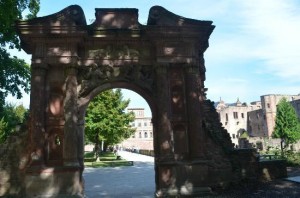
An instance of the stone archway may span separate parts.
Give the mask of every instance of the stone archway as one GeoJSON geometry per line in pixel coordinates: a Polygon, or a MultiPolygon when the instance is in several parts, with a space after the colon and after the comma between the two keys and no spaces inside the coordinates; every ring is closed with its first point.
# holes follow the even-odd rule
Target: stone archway
{"type": "Polygon", "coordinates": [[[239,177],[239,173],[233,168],[236,164],[231,153],[233,146],[227,132],[222,128],[212,103],[206,99],[204,84],[205,70],[203,54],[208,46],[208,39],[214,28],[211,21],[199,21],[178,16],[159,6],[151,7],[147,25],[141,25],[138,21],[138,9],[96,9],[96,21],[92,24],[87,26],[83,10],[74,4],[55,14],[17,23],[17,27],[22,43],[22,48],[32,56],[31,70],[32,74],[30,112],[30,151],[31,161],[26,171],[24,184],[27,196],[58,196],[67,197],[72,195],[83,196],[82,172],[83,168],[83,137],[85,108],[94,95],[105,89],[114,87],[129,88],[141,94],[148,102],[152,109],[155,135],[154,147],[155,151],[156,196],[185,195],[198,195],[220,185],[225,185],[234,179],[239,177]]]}

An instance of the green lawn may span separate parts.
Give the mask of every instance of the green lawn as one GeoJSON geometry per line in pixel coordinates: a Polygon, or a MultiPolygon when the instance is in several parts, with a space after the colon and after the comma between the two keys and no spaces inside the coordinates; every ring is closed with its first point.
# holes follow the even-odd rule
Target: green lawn
{"type": "Polygon", "coordinates": [[[132,166],[133,164],[133,162],[131,161],[127,161],[115,155],[114,153],[110,152],[101,153],[100,156],[100,161],[96,161],[96,159],[94,155],[94,152],[88,152],[90,153],[85,153],[84,164],[87,167],[92,167],[96,168],[101,167],[107,167],[126,166],[132,166]]]}

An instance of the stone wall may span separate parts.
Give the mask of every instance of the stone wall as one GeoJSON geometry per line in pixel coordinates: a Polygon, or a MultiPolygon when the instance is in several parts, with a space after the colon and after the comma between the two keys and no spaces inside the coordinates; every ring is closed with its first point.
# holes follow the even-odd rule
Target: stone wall
{"type": "Polygon", "coordinates": [[[256,151],[253,149],[236,149],[231,152],[232,165],[233,173],[232,178],[233,176],[232,182],[236,184],[238,184],[241,180],[256,181],[258,178],[258,160],[256,155],[256,151]]]}
{"type": "Polygon", "coordinates": [[[22,126],[20,130],[16,133],[19,135],[13,135],[8,138],[6,142],[0,145],[0,197],[24,197],[24,183],[25,169],[28,162],[29,158],[27,150],[28,140],[28,134],[25,126],[22,126]]]}
{"type": "MultiPolygon", "coordinates": [[[[270,149],[280,149],[280,139],[275,139],[264,137],[251,137],[247,139],[246,139],[240,143],[241,148],[250,148],[250,147],[265,151],[269,148],[270,149]]],[[[298,143],[292,144],[291,144],[289,149],[294,150],[292,151],[300,152],[300,141],[296,142],[298,143]]]]}
{"type": "Polygon", "coordinates": [[[286,160],[270,160],[266,161],[263,161],[259,162],[259,168],[258,166],[259,172],[258,170],[259,180],[262,181],[271,181],[278,178],[282,178],[287,177],[286,160]]]}
{"type": "Polygon", "coordinates": [[[136,139],[130,138],[132,139],[129,139],[125,141],[118,145],[121,147],[125,149],[136,149],[141,150],[139,149],[146,150],[153,150],[153,138],[149,139],[136,139]]]}

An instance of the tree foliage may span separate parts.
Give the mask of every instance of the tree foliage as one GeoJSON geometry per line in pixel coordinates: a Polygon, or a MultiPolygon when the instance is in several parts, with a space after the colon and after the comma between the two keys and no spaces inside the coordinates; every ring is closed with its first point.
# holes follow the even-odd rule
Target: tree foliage
{"type": "Polygon", "coordinates": [[[5,104],[5,98],[9,93],[18,98],[22,98],[22,90],[28,93],[29,89],[29,82],[30,72],[29,67],[24,60],[19,59],[16,57],[11,57],[7,50],[6,45],[11,49],[15,48],[20,49],[20,42],[16,33],[14,25],[16,21],[23,19],[22,13],[25,11],[27,12],[26,18],[31,18],[35,17],[39,10],[40,0],[1,0],[0,3],[0,113],[3,109],[5,104]]]}
{"type": "Polygon", "coordinates": [[[276,118],[275,125],[275,129],[273,133],[273,137],[276,138],[281,138],[282,142],[281,147],[282,152],[284,150],[283,149],[287,147],[289,144],[294,143],[298,140],[300,139],[300,127],[299,118],[298,118],[295,110],[292,105],[288,102],[286,98],[284,98],[279,101],[277,108],[276,118]]]}
{"type": "Polygon", "coordinates": [[[102,140],[104,141],[106,146],[109,145],[113,145],[119,143],[125,139],[129,138],[134,132],[134,129],[131,128],[130,124],[134,119],[134,115],[132,112],[128,113],[125,112],[126,107],[129,105],[130,100],[123,100],[121,89],[117,89],[115,90],[109,90],[102,93],[95,97],[91,102],[88,107],[86,115],[85,135],[88,140],[96,144],[96,148],[102,140]]]}
{"type": "Polygon", "coordinates": [[[0,3],[0,42],[1,46],[7,45],[8,43],[10,48],[14,48],[15,47],[20,48],[19,41],[14,25],[16,20],[20,20],[23,19],[23,15],[21,14],[25,11],[29,11],[25,18],[35,18],[40,8],[39,6],[40,2],[40,0],[1,0],[0,3]]]}
{"type": "Polygon", "coordinates": [[[10,104],[6,104],[3,109],[3,110],[0,114],[0,143],[3,143],[9,136],[15,132],[15,129],[18,124],[24,123],[27,118],[28,112],[28,110],[22,105],[18,105],[18,106],[10,104]]]}

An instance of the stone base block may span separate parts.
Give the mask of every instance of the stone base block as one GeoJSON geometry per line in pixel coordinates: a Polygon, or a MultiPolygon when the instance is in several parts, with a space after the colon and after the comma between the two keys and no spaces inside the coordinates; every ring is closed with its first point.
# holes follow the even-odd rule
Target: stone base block
{"type": "Polygon", "coordinates": [[[260,181],[271,181],[275,179],[288,177],[287,176],[287,171],[286,164],[286,160],[270,160],[266,161],[260,161],[259,164],[259,177],[260,181]]]}
{"type": "Polygon", "coordinates": [[[202,187],[188,188],[187,189],[183,187],[184,188],[179,189],[175,188],[163,189],[158,190],[155,195],[155,197],[159,198],[160,197],[197,197],[208,196],[213,194],[211,188],[207,187],[202,187]]]}
{"type": "Polygon", "coordinates": [[[185,164],[181,163],[172,162],[160,164],[158,168],[159,180],[157,188],[156,197],[179,197],[184,196],[195,197],[208,195],[212,195],[212,189],[217,188],[224,188],[228,187],[231,182],[232,178],[232,169],[230,165],[223,165],[222,169],[212,168],[210,161],[205,160],[201,161],[186,162],[185,164]]]}
{"type": "Polygon", "coordinates": [[[26,172],[25,181],[25,187],[26,197],[31,198],[44,198],[53,197],[57,198],[62,197],[66,198],[69,197],[83,197],[83,188],[81,174],[79,168],[75,167],[74,168],[68,167],[54,167],[50,168],[31,168],[26,172]]]}

